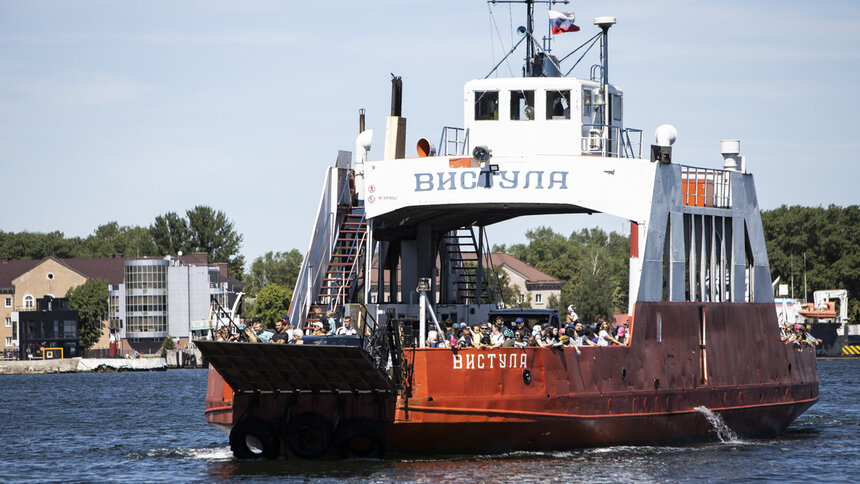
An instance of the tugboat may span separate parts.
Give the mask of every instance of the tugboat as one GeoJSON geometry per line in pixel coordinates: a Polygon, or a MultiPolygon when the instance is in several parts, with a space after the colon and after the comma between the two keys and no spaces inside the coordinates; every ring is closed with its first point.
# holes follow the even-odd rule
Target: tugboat
{"type": "Polygon", "coordinates": [[[341,151],[325,176],[320,203],[288,315],[294,327],[306,327],[330,309],[359,322],[357,336],[305,338],[302,345],[199,341],[198,345],[210,363],[206,420],[227,431],[236,458],[318,457],[331,452],[341,457],[559,449],[619,444],[683,442],[715,438],[708,418],[716,414],[739,436],[776,436],[820,398],[814,350],[781,343],[756,191],[736,140],[722,141],[723,169],[695,167],[674,162],[672,148],[678,132],[666,124],[656,130],[656,143],[642,156],[642,131],[623,126],[623,91],[609,80],[608,39],[615,17],[594,18],[596,33],[581,48],[599,47],[599,60],[586,79],[577,78],[533,36],[533,0],[526,0],[527,22],[519,31],[526,49],[523,78],[487,77],[465,83],[463,128],[444,127],[438,149],[422,138],[416,158],[405,156],[405,119],[400,116],[400,80],[395,79],[383,159],[368,159],[373,132],[361,130],[352,153],[341,151]],[[445,332],[439,321],[483,322],[498,305],[485,226],[528,215],[609,213],[630,222],[629,344],[624,346],[475,348],[429,347],[427,331],[445,332]]]}

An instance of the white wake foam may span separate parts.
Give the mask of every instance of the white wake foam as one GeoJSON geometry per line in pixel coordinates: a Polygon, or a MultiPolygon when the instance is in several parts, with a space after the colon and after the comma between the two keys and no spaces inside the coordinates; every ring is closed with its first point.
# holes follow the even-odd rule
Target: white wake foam
{"type": "Polygon", "coordinates": [[[744,443],[735,432],[728,427],[720,416],[704,406],[698,406],[693,408],[695,411],[704,415],[716,433],[720,441],[724,443],[744,443]]]}

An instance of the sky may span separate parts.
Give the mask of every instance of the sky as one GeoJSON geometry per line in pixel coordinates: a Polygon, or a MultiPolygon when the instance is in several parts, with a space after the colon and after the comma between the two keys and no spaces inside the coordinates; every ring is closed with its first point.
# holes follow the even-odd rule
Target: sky
{"type": "MultiPolygon", "coordinates": [[[[326,167],[334,163],[338,150],[353,150],[360,108],[367,109],[367,125],[376,133],[369,159],[381,159],[385,119],[390,109],[390,74],[402,76],[409,157],[419,137],[438,142],[442,126],[463,126],[463,83],[486,75],[516,40],[514,29],[524,23],[524,7],[473,0],[411,0],[296,2],[256,0],[220,1],[3,0],[0,4],[0,165],[4,198],[0,230],[50,232],[85,237],[106,222],[147,227],[159,215],[205,205],[224,211],[244,238],[242,251],[248,262],[268,251],[306,250],[326,167]]],[[[610,81],[624,90],[624,125],[642,129],[649,145],[656,127],[667,122],[679,130],[673,160],[689,165],[721,169],[720,139],[738,139],[756,183],[762,210],[784,205],[860,204],[860,159],[857,140],[860,105],[860,1],[661,1],[581,0],[554,8],[574,12],[583,31],[554,36],[552,52],[561,57],[597,32],[593,17],[614,15],[618,22],[610,31],[610,81]]],[[[491,244],[524,243],[526,230],[546,224],[562,234],[595,226],[624,233],[627,223],[604,215],[517,219],[489,228],[491,244]]],[[[502,76],[519,73],[521,54],[499,68],[502,76]]],[[[537,6],[537,35],[546,33],[546,7],[537,6]]],[[[586,67],[598,61],[592,55],[582,62],[586,67]]]]}

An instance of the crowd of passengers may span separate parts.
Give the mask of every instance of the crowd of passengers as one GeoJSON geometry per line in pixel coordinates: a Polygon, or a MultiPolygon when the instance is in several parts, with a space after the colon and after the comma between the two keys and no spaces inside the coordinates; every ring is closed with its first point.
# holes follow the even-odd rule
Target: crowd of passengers
{"type": "Polygon", "coordinates": [[[795,345],[800,352],[805,347],[815,347],[823,341],[811,335],[811,324],[807,323],[805,326],[799,323],[792,324],[786,323],[780,327],[780,336],[782,343],[795,345]]]}
{"type": "Polygon", "coordinates": [[[328,311],[326,318],[318,317],[319,321],[312,322],[304,328],[293,328],[287,315],[276,321],[273,330],[265,329],[261,318],[257,317],[248,322],[241,318],[239,324],[222,327],[216,333],[216,340],[221,341],[248,342],[256,342],[280,344],[303,344],[303,336],[343,336],[356,335],[357,331],[354,327],[350,316],[346,316],[338,323],[335,311],[328,311]]]}
{"type": "MultiPolygon", "coordinates": [[[[574,308],[570,306],[565,327],[559,328],[545,323],[527,327],[524,318],[518,317],[512,322],[505,322],[501,316],[491,323],[487,321],[470,325],[466,323],[455,323],[449,320],[441,323],[442,335],[435,329],[429,330],[426,337],[426,346],[431,347],[477,348],[522,347],[544,347],[625,346],[630,344],[628,324],[612,325],[600,314],[593,325],[583,323],[577,316],[574,308]]],[[[317,313],[318,321],[311,322],[304,329],[293,328],[287,315],[276,321],[273,330],[264,329],[262,318],[254,318],[249,322],[243,319],[237,324],[220,328],[216,333],[217,341],[256,342],[282,344],[303,344],[303,336],[343,336],[356,335],[357,331],[348,315],[338,322],[336,311],[329,311],[325,317],[317,313]]]]}
{"type": "Polygon", "coordinates": [[[483,349],[505,347],[553,347],[557,348],[591,346],[629,346],[630,340],[627,323],[616,325],[609,324],[603,316],[599,316],[593,326],[578,320],[574,308],[569,308],[570,313],[566,319],[566,325],[560,328],[544,323],[528,327],[522,317],[518,317],[512,322],[505,322],[502,317],[497,317],[494,322],[482,322],[471,326],[465,323],[453,323],[449,320],[440,325],[445,334],[440,335],[435,328],[427,332],[426,345],[431,347],[479,348],[483,349]]]}

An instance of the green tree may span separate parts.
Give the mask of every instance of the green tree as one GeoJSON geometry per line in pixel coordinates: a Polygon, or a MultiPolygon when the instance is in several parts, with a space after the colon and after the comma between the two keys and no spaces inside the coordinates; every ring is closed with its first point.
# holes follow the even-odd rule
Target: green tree
{"type": "Polygon", "coordinates": [[[101,335],[104,327],[104,322],[108,314],[108,286],[105,280],[98,279],[88,279],[85,283],[69,289],[66,296],[69,300],[69,306],[79,312],[79,345],[81,350],[87,349],[97,342],[101,335]]]}
{"type": "Polygon", "coordinates": [[[625,311],[628,305],[629,269],[629,238],[613,232],[609,234],[598,228],[581,230],[566,237],[547,227],[539,227],[526,232],[528,244],[516,244],[507,248],[509,253],[538,269],[564,282],[560,297],[550,302],[548,307],[558,307],[563,314],[569,304],[576,304],[580,318],[588,320],[601,312],[610,316],[617,310],[625,311]]]}
{"type": "Polygon", "coordinates": [[[105,257],[115,254],[122,254],[129,257],[138,257],[159,255],[148,229],[136,226],[120,226],[117,222],[113,221],[97,227],[92,235],[83,240],[81,248],[75,256],[80,257],[105,257]]]}
{"type": "Polygon", "coordinates": [[[294,249],[288,252],[274,252],[270,251],[254,260],[251,265],[250,271],[245,278],[246,285],[244,291],[250,295],[255,296],[266,284],[274,283],[287,288],[291,294],[296,282],[303,258],[298,250],[294,249]]]}
{"type": "Polygon", "coordinates": [[[162,352],[176,349],[176,347],[175,343],[171,337],[170,336],[166,336],[162,343],[161,350],[162,352]]]}
{"type": "Polygon", "coordinates": [[[159,255],[177,255],[181,251],[188,251],[191,236],[189,227],[187,221],[174,212],[170,212],[156,217],[154,223],[149,226],[149,232],[158,251],[159,255]]]}
{"type": "Polygon", "coordinates": [[[0,257],[14,259],[43,259],[51,256],[61,258],[73,257],[79,248],[80,238],[67,239],[62,232],[56,231],[48,233],[25,232],[13,233],[0,232],[0,257]]]}
{"type": "Polygon", "coordinates": [[[290,302],[291,290],[278,284],[273,283],[269,283],[258,293],[252,314],[262,319],[266,327],[272,327],[275,321],[288,312],[290,302]]]}
{"type": "Polygon", "coordinates": [[[860,316],[860,238],[860,205],[842,207],[834,205],[823,207],[784,206],[761,213],[772,278],[780,277],[780,283],[791,285],[789,294],[799,299],[812,300],[814,290],[845,289],[849,292],[849,318],[856,322],[860,316]],[[804,295],[804,275],[807,291],[804,295]]]}
{"type": "Polygon", "coordinates": [[[547,306],[548,309],[556,309],[563,315],[567,313],[566,308],[561,307],[560,297],[552,293],[548,299],[547,306]]]}
{"type": "Polygon", "coordinates": [[[244,237],[235,230],[233,222],[222,211],[206,206],[198,206],[186,211],[190,233],[189,247],[196,251],[208,252],[210,262],[227,262],[230,274],[238,278],[242,277],[244,265],[244,256],[238,254],[244,237]]]}

